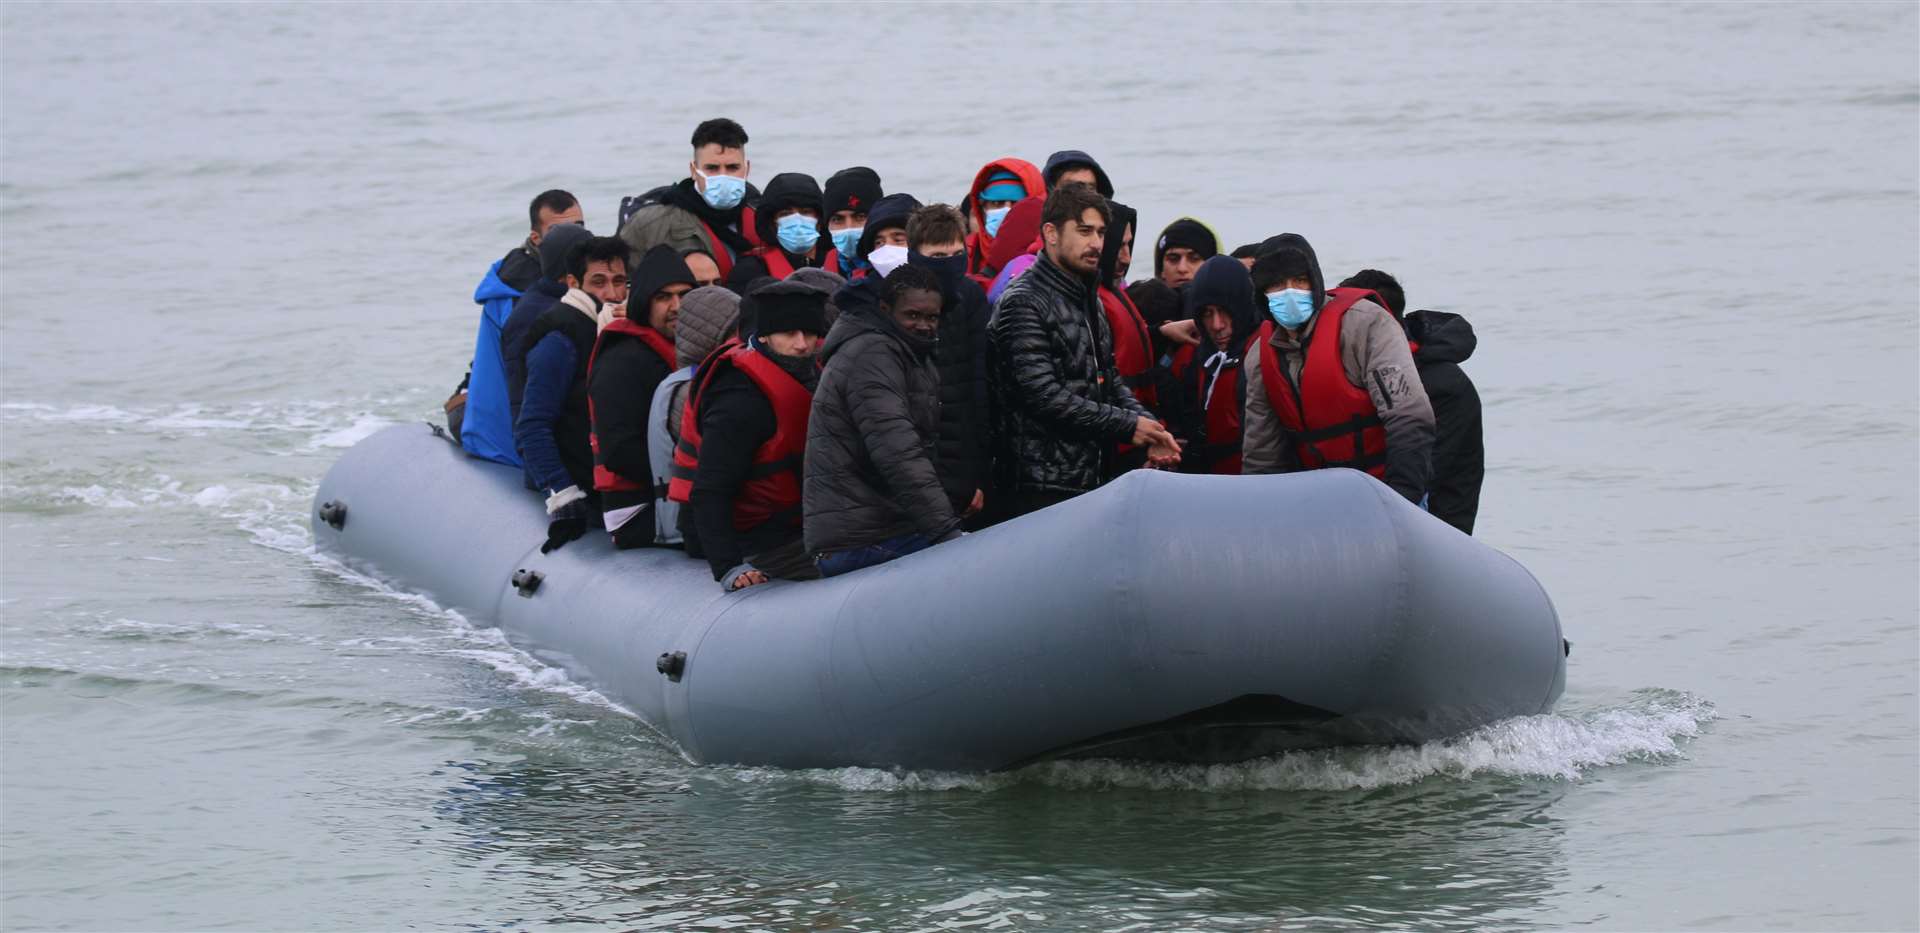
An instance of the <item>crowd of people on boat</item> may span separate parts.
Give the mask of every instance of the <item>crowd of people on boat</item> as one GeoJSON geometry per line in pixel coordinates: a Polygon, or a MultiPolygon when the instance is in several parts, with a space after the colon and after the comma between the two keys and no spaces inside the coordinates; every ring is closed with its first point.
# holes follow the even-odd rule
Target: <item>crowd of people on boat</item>
{"type": "Polygon", "coordinates": [[[1057,151],[1039,165],[1010,156],[983,165],[955,207],[885,190],[879,173],[858,165],[826,177],[786,171],[755,187],[745,128],[722,117],[697,126],[685,178],[622,201],[614,237],[589,233],[579,199],[558,188],[532,198],[527,238],[490,267],[474,296],[482,311],[469,375],[445,405],[453,432],[469,455],[516,466],[546,503],[549,551],[602,528],[619,548],[674,547],[707,561],[723,589],[841,574],[906,555],[1082,494],[1134,468],[1235,475],[1350,467],[1471,534],[1483,475],[1480,399],[1460,365],[1476,346],[1472,328],[1458,314],[1407,309],[1403,288],[1388,272],[1365,268],[1329,287],[1307,238],[1285,232],[1227,251],[1211,226],[1183,215],[1153,237],[1151,274],[1129,285],[1138,220],[1095,157],[1078,150],[1057,151]]]}

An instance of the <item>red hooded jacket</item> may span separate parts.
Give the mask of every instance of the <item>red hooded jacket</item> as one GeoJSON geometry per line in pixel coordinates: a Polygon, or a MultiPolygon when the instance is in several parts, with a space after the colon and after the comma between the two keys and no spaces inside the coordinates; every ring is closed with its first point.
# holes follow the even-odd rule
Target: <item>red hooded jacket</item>
{"type": "MultiPolygon", "coordinates": [[[[985,219],[979,196],[991,176],[1002,171],[1010,172],[1017,176],[1031,198],[1044,196],[1045,186],[1043,176],[1033,164],[1017,158],[1005,157],[990,162],[977,173],[966,200],[966,210],[974,231],[967,236],[969,272],[978,276],[989,266],[989,254],[998,240],[1006,238],[1010,233],[1003,222],[999,237],[989,236],[984,231],[985,219]]],[[[1024,241],[1016,237],[1017,245],[1022,251],[1038,232],[1038,210],[1034,209],[1035,222],[1033,230],[1024,241]]],[[[1008,259],[1021,254],[1015,251],[1008,259]]]]}

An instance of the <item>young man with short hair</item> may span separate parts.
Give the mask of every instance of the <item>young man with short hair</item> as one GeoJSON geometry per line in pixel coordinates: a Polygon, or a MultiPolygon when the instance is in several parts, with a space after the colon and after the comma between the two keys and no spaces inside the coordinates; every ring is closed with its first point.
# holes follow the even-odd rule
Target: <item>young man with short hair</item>
{"type": "Polygon", "coordinates": [[[527,207],[530,227],[526,240],[492,265],[474,293],[473,300],[481,306],[481,316],[468,375],[446,406],[459,442],[470,455],[514,466],[522,465],[513,445],[513,424],[501,338],[516,301],[540,279],[541,269],[538,249],[544,235],[557,226],[582,224],[583,212],[578,200],[565,190],[553,189],[537,194],[527,207]]]}
{"type": "Polygon", "coordinates": [[[674,184],[646,193],[618,232],[638,256],[663,243],[678,252],[694,248],[713,256],[725,278],[739,258],[761,245],[754,229],[752,205],[760,194],[747,180],[752,166],[746,154],[747,133],[735,120],[717,117],[698,124],[691,137],[692,153],[687,177],[674,184]]]}
{"type": "Polygon", "coordinates": [[[996,469],[1001,517],[1015,517],[1090,491],[1102,482],[1105,459],[1117,443],[1148,446],[1148,464],[1158,467],[1177,465],[1180,456],[1175,438],[1136,401],[1112,366],[1112,343],[1097,297],[1097,276],[1110,214],[1106,200],[1086,185],[1065,185],[1048,194],[1041,213],[1044,248],[1029,270],[1007,287],[989,325],[1001,428],[996,469]]]}
{"type": "Polygon", "coordinates": [[[932,356],[943,305],[941,282],[927,269],[907,265],[885,278],[877,306],[848,311],[834,326],[820,354],[822,371],[808,426],[804,498],[806,547],[823,576],[833,576],[890,560],[959,536],[959,520],[934,466],[934,447],[939,415],[939,377],[932,356]]]}

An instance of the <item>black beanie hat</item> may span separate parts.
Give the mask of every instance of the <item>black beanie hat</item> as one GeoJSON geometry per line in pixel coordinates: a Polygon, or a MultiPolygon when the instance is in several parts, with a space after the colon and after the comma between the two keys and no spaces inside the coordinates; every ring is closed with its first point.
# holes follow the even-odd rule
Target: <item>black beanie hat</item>
{"type": "Polygon", "coordinates": [[[1262,255],[1257,259],[1251,271],[1252,282],[1257,292],[1264,293],[1290,278],[1312,278],[1312,264],[1304,252],[1291,247],[1284,247],[1262,255]]]}
{"type": "Polygon", "coordinates": [[[543,235],[538,249],[542,277],[555,282],[561,281],[567,275],[567,258],[572,248],[594,237],[583,224],[562,224],[553,226],[543,235]]]}
{"type": "Polygon", "coordinates": [[[1166,251],[1171,248],[1184,248],[1194,250],[1202,260],[1218,254],[1219,248],[1215,236],[1205,225],[1191,218],[1181,217],[1170,224],[1163,231],[1155,246],[1153,275],[1158,276],[1161,272],[1166,251]]]}
{"type": "Polygon", "coordinates": [[[1129,298],[1140,312],[1142,317],[1149,325],[1154,327],[1178,318],[1181,312],[1182,297],[1158,278],[1148,278],[1128,286],[1126,290],[1129,298]]]}
{"type": "Polygon", "coordinates": [[[869,214],[857,247],[858,258],[863,259],[873,250],[877,234],[885,229],[896,227],[904,229],[912,212],[923,206],[914,196],[903,192],[883,197],[869,214]]]}
{"type": "Polygon", "coordinates": [[[869,213],[884,195],[880,177],[873,169],[862,166],[857,166],[838,171],[827,180],[824,190],[824,208],[821,219],[821,231],[825,234],[827,221],[835,214],[841,211],[852,211],[864,214],[869,213]]]}
{"type": "MultiPolygon", "coordinates": [[[[644,309],[654,296],[669,285],[679,283],[693,286],[697,284],[689,267],[674,248],[665,244],[658,244],[642,256],[632,274],[631,305],[644,309]]],[[[639,323],[646,323],[643,315],[639,323]]]]}
{"type": "Polygon", "coordinates": [[[750,293],[752,307],[754,332],[761,335],[798,330],[824,336],[827,330],[826,311],[827,293],[802,281],[784,280],[761,286],[750,293]]]}

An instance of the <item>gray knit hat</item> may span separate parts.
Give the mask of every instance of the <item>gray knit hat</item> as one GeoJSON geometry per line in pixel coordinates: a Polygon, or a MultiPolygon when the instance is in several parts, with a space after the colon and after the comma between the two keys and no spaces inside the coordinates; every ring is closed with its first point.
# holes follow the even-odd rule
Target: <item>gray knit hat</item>
{"type": "Polygon", "coordinates": [[[740,297],[730,290],[717,285],[697,288],[689,292],[682,298],[675,339],[677,366],[684,367],[699,363],[736,329],[739,317],[740,297]]]}

